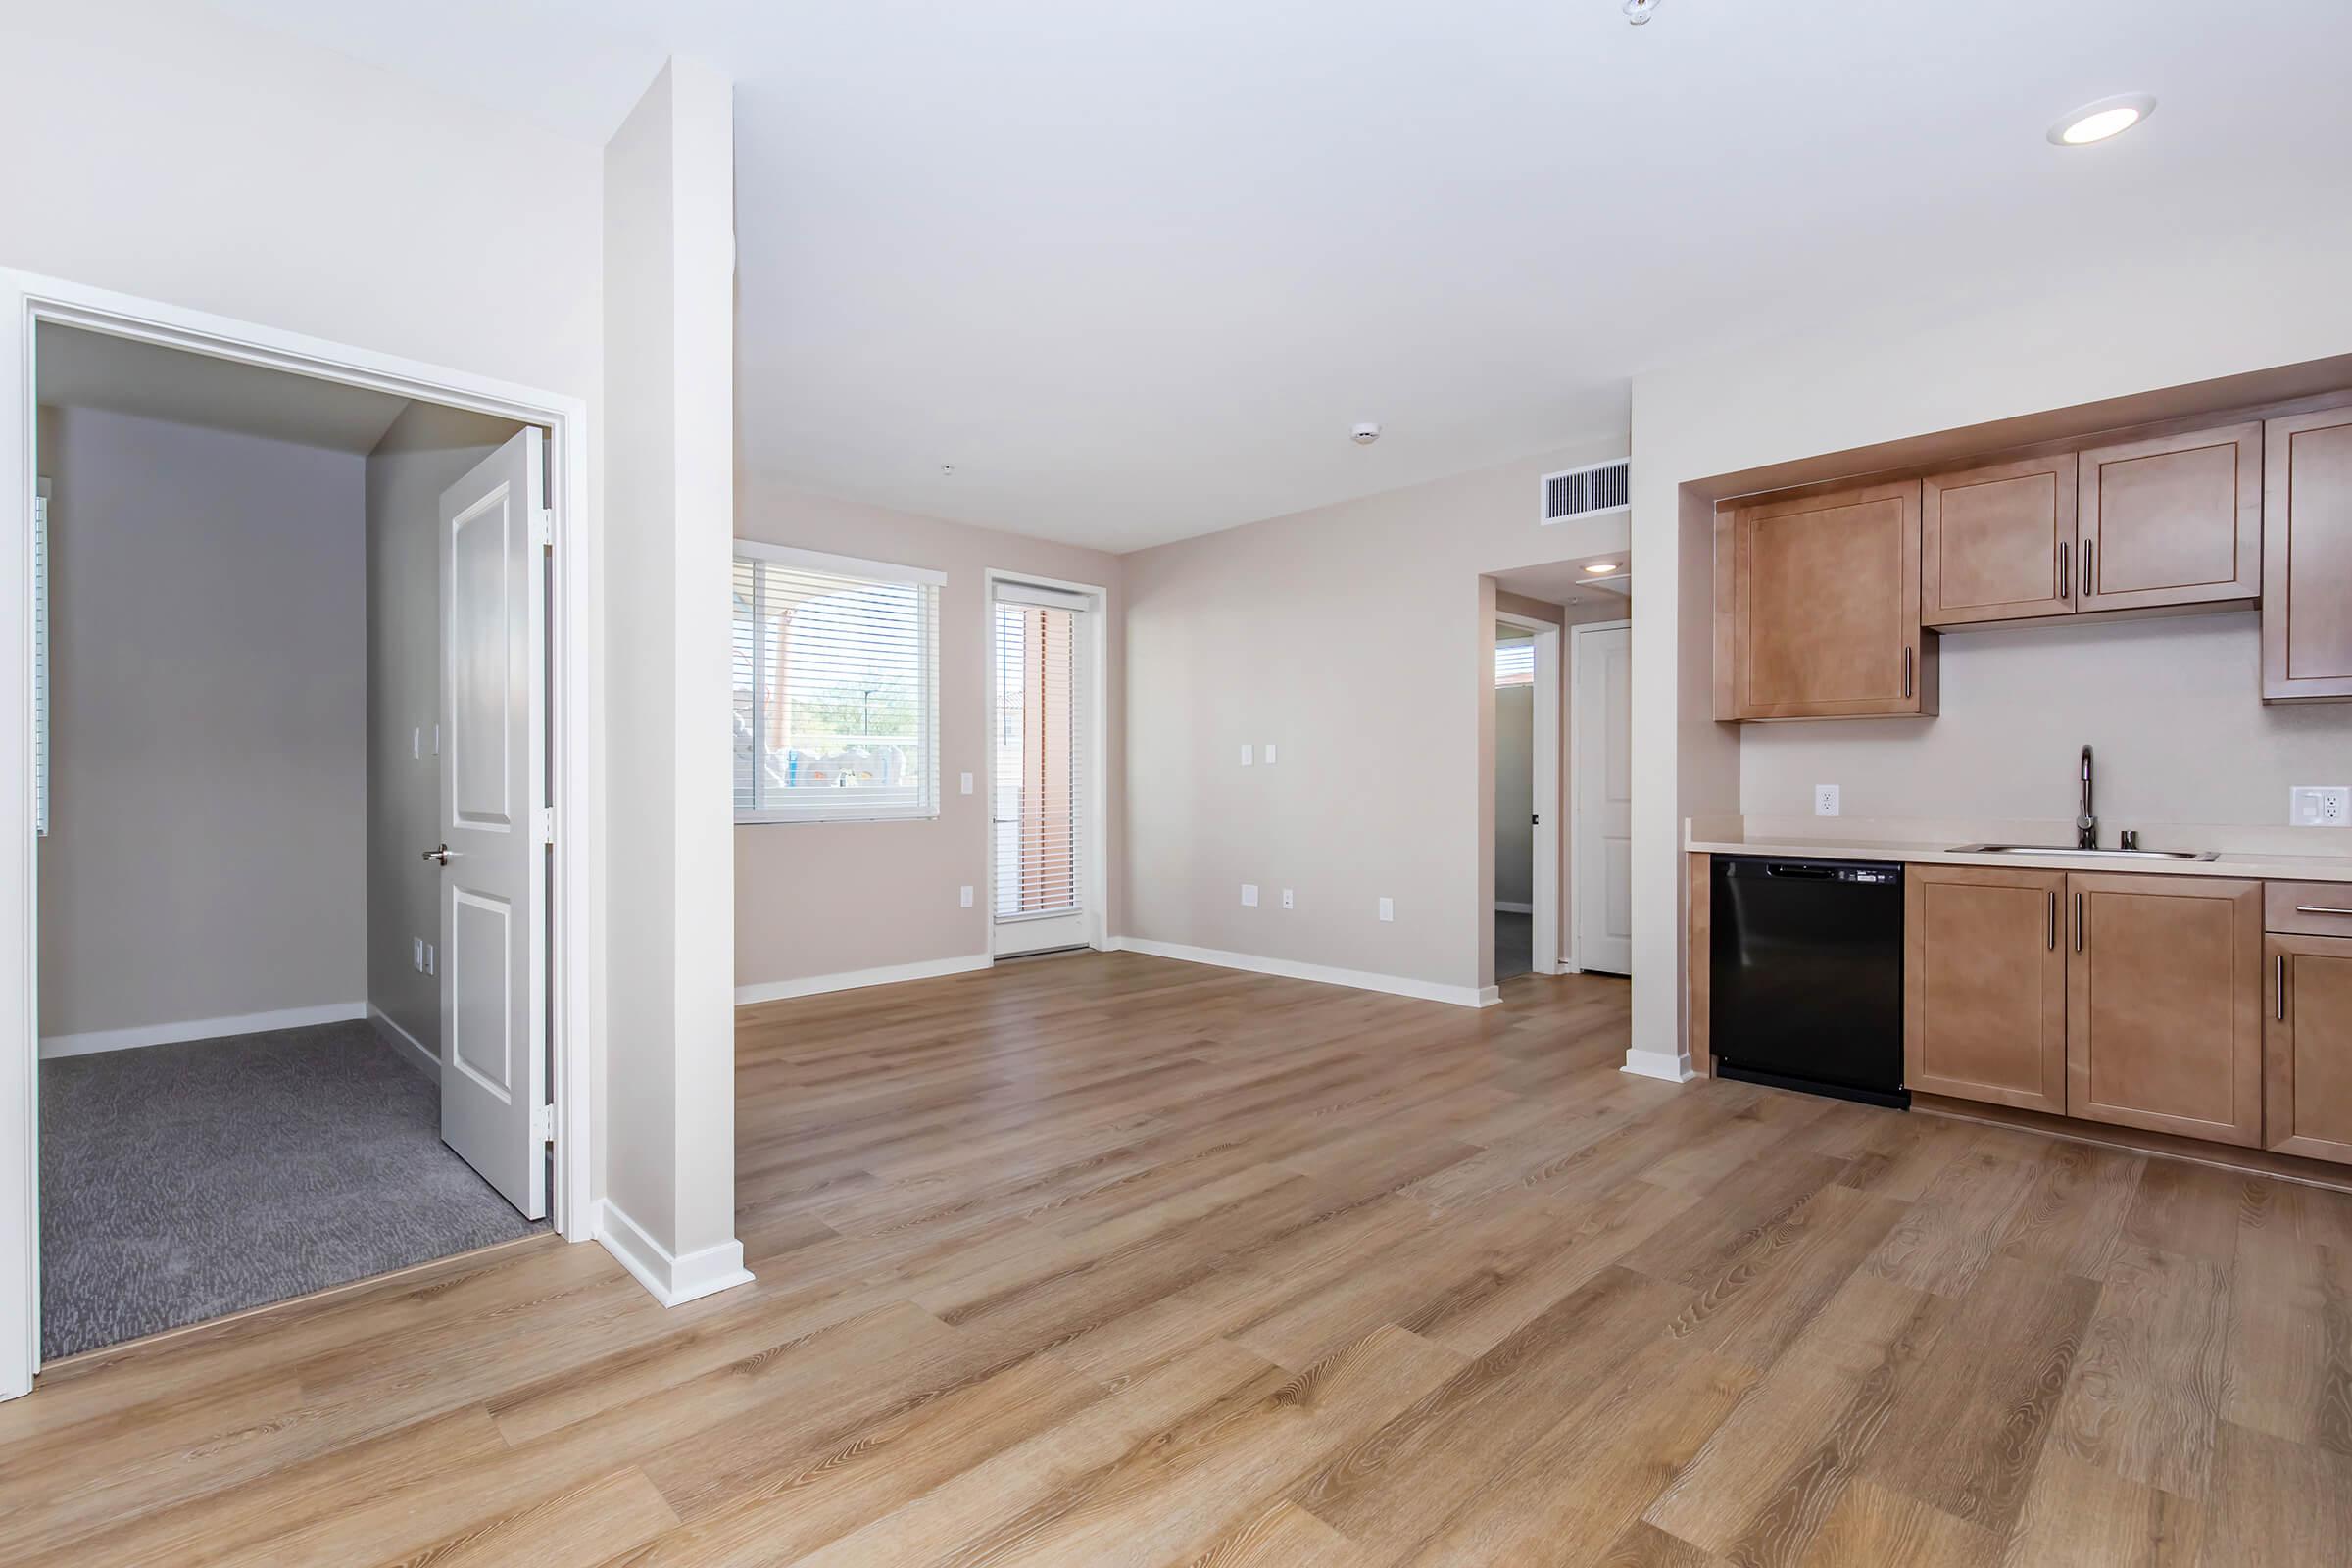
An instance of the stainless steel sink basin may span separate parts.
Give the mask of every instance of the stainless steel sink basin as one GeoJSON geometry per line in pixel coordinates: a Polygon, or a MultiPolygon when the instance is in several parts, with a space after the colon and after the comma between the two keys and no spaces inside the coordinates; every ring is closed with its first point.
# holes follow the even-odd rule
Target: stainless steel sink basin
{"type": "Polygon", "coordinates": [[[2209,861],[2217,858],[2219,852],[2106,848],[2083,848],[2072,846],[1979,843],[1954,846],[1947,853],[2071,857],[2099,859],[2140,859],[2209,861]]]}

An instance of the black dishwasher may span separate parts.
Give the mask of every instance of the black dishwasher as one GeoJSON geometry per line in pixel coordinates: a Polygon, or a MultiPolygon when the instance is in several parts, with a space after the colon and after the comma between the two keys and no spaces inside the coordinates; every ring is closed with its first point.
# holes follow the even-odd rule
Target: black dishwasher
{"type": "Polygon", "coordinates": [[[1902,1086],[1903,871],[1894,863],[1716,856],[1712,865],[1711,907],[1710,1041],[1720,1076],[1889,1106],[1908,1107],[1909,1096],[1902,1086]]]}

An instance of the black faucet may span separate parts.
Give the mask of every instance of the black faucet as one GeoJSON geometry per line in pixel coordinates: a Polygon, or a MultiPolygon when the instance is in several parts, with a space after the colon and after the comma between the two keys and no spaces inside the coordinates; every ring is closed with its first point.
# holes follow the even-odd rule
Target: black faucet
{"type": "Polygon", "coordinates": [[[2093,849],[2097,847],[2097,822],[2093,810],[2093,759],[2091,746],[2087,743],[2082,747],[2080,765],[2081,801],[2077,823],[2077,848],[2093,849]]]}

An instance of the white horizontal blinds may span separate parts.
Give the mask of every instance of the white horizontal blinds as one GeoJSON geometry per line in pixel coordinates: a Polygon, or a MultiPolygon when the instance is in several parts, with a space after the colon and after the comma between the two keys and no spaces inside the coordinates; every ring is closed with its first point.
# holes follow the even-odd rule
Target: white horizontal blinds
{"type": "Polygon", "coordinates": [[[738,819],[780,821],[931,816],[938,811],[937,746],[938,586],[936,574],[738,543],[733,581],[734,806],[738,819]]]}
{"type": "Polygon", "coordinates": [[[994,606],[997,702],[993,756],[994,914],[1001,921],[1073,914],[1081,909],[1084,776],[1084,612],[1047,602],[1055,598],[1084,605],[1083,598],[1002,583],[994,606]]]}
{"type": "Polygon", "coordinates": [[[1495,649],[1494,683],[1497,687],[1533,684],[1535,643],[1530,637],[1496,642],[1495,649]]]}
{"type": "Polygon", "coordinates": [[[34,498],[32,581],[34,661],[35,822],[37,835],[47,835],[50,821],[50,761],[51,740],[48,501],[46,497],[34,498]]]}

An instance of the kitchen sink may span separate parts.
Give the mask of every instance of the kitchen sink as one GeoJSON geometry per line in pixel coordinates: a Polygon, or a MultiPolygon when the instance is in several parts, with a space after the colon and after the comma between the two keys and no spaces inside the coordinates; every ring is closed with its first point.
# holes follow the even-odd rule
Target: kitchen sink
{"type": "Polygon", "coordinates": [[[2105,848],[2084,848],[2074,846],[1980,843],[1955,846],[1945,853],[2072,857],[2105,859],[2140,859],[2209,861],[2217,858],[2218,851],[2198,851],[2105,848]]]}

